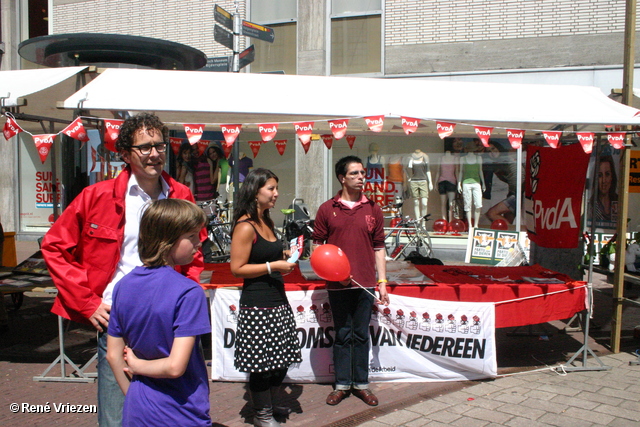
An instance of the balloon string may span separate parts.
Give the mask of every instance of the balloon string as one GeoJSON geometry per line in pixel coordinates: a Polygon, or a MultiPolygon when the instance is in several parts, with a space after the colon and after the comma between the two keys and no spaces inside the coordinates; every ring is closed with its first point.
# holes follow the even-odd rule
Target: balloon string
{"type": "Polygon", "coordinates": [[[372,296],[373,296],[374,299],[379,300],[377,296],[376,298],[376,295],[372,293],[367,289],[360,284],[355,280],[352,278],[351,277],[351,282],[355,283],[358,286],[362,288],[366,292],[372,296]]]}

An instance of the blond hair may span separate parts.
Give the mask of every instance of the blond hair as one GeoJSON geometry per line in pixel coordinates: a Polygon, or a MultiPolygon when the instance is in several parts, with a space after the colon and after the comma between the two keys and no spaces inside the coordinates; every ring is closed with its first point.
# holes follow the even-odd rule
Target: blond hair
{"type": "Polygon", "coordinates": [[[193,230],[201,228],[206,224],[206,216],[203,210],[190,201],[179,199],[162,199],[151,202],[143,214],[140,223],[138,246],[139,256],[144,265],[148,267],[156,267],[166,265],[169,252],[180,236],[193,230]]]}

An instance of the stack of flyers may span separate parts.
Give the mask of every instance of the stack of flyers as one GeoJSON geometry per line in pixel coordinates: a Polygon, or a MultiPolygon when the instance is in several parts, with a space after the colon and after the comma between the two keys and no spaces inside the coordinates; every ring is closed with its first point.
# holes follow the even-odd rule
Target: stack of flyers
{"type": "Polygon", "coordinates": [[[302,254],[304,247],[304,239],[302,235],[301,235],[296,238],[291,239],[290,244],[290,256],[287,262],[293,263],[297,262],[302,254]]]}
{"type": "Polygon", "coordinates": [[[0,285],[4,286],[19,287],[31,286],[32,284],[31,282],[22,280],[7,279],[4,279],[0,280],[0,285]]]}

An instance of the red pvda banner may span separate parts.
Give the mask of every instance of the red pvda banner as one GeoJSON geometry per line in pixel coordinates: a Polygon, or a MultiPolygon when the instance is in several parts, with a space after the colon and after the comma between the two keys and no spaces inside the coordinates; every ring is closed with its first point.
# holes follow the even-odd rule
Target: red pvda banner
{"type": "Polygon", "coordinates": [[[551,248],[577,248],[580,231],[582,198],[586,177],[589,155],[585,153],[580,144],[573,144],[556,148],[532,146],[528,146],[527,151],[526,176],[524,205],[527,228],[530,240],[542,247],[551,248]]]}

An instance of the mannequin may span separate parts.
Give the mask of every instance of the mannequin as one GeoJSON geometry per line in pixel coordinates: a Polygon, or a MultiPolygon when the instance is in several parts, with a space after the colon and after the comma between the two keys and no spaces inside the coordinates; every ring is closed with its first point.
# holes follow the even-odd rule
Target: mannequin
{"type": "Polygon", "coordinates": [[[369,155],[366,160],[366,169],[367,173],[365,187],[365,196],[379,205],[384,205],[384,193],[386,186],[385,169],[384,171],[385,161],[385,157],[378,154],[379,148],[378,144],[372,142],[369,146],[369,155]]]}
{"type": "Polygon", "coordinates": [[[464,208],[469,224],[469,228],[478,226],[482,205],[482,193],[485,189],[484,175],[482,168],[482,158],[473,151],[474,145],[466,145],[465,150],[466,154],[460,159],[460,163],[458,171],[458,191],[462,193],[464,201],[464,208]],[[472,221],[472,212],[473,214],[473,224],[472,221]]]}
{"type": "Polygon", "coordinates": [[[227,176],[226,190],[230,201],[234,200],[233,199],[233,187],[232,182],[233,180],[234,170],[237,166],[239,173],[239,181],[240,187],[248,173],[253,167],[253,160],[247,157],[244,152],[240,151],[239,154],[239,158],[236,165],[235,159],[233,157],[229,157],[228,161],[229,169],[227,176]]]}
{"type": "Polygon", "coordinates": [[[389,162],[387,165],[387,177],[389,192],[388,197],[389,195],[390,200],[404,199],[404,189],[407,178],[404,165],[403,164],[403,159],[401,155],[395,155],[390,157],[389,162]]]}
{"type": "Polygon", "coordinates": [[[448,150],[441,159],[440,166],[437,173],[436,180],[441,200],[441,217],[449,222],[453,220],[453,215],[455,203],[455,199],[458,180],[458,159],[448,150]]]}
{"type": "Polygon", "coordinates": [[[408,166],[409,184],[411,192],[411,196],[414,200],[414,210],[416,219],[422,219],[427,213],[428,193],[433,190],[433,185],[429,168],[429,158],[427,154],[422,152],[420,149],[417,149],[411,154],[408,166]]]}

